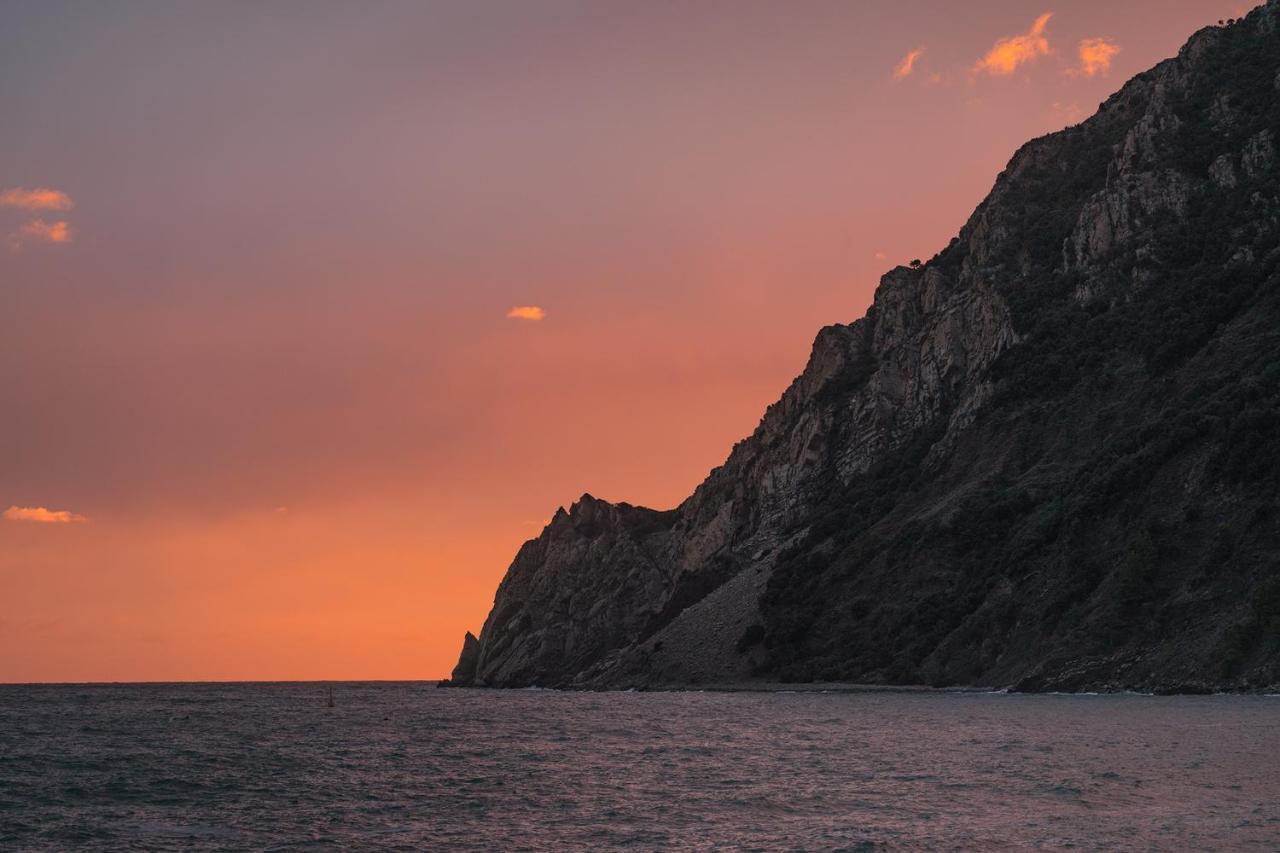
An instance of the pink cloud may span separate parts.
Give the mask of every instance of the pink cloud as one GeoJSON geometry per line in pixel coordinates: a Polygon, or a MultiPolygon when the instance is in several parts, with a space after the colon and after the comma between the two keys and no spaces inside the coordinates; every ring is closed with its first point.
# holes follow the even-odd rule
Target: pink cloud
{"type": "Polygon", "coordinates": [[[1114,56],[1120,52],[1120,46],[1103,38],[1082,39],[1078,45],[1078,54],[1081,66],[1073,72],[1088,77],[1105,74],[1109,71],[1114,56]]]}
{"type": "Polygon", "coordinates": [[[897,64],[893,72],[894,79],[904,79],[912,74],[916,63],[919,58],[926,50],[926,46],[922,46],[908,52],[904,58],[897,64]]]}
{"type": "Polygon", "coordinates": [[[70,242],[72,238],[72,233],[68,222],[61,220],[50,222],[40,219],[35,219],[22,224],[15,233],[10,235],[11,246],[16,249],[29,242],[56,244],[62,244],[70,242]]]}
{"type": "Polygon", "coordinates": [[[38,187],[33,189],[15,188],[0,190],[0,206],[17,208],[25,210],[56,210],[60,211],[69,210],[75,205],[72,200],[64,191],[43,187],[38,187]]]}

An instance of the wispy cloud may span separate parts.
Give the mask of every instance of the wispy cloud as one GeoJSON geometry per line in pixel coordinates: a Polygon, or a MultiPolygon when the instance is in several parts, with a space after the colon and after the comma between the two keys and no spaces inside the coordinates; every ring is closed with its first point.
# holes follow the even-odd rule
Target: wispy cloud
{"type": "Polygon", "coordinates": [[[545,310],[538,306],[515,306],[507,312],[506,317],[510,319],[533,321],[539,321],[545,318],[546,315],[545,310]]]}
{"type": "Polygon", "coordinates": [[[10,234],[9,239],[11,248],[18,249],[30,242],[54,244],[61,244],[70,242],[72,238],[72,232],[68,222],[61,220],[50,222],[40,219],[34,219],[20,225],[17,231],[10,234]]]}
{"type": "Polygon", "coordinates": [[[14,505],[4,511],[3,516],[6,520],[17,522],[52,523],[71,523],[88,521],[84,516],[61,510],[50,510],[44,507],[21,507],[14,505]]]}
{"type": "Polygon", "coordinates": [[[56,210],[61,211],[73,209],[74,204],[71,198],[63,191],[44,187],[38,187],[33,189],[15,188],[0,190],[0,206],[17,208],[25,210],[56,210]]]}
{"type": "Polygon", "coordinates": [[[1113,58],[1121,51],[1120,46],[1104,38],[1091,38],[1080,41],[1077,48],[1080,64],[1077,69],[1072,69],[1072,73],[1090,77],[1100,74],[1106,74],[1110,69],[1113,58]]]}
{"type": "Polygon", "coordinates": [[[908,52],[905,56],[895,67],[893,71],[893,77],[896,79],[903,79],[910,76],[913,73],[916,62],[926,50],[926,46],[921,46],[908,52]]]}
{"type": "Polygon", "coordinates": [[[1060,121],[1068,125],[1077,123],[1087,116],[1086,114],[1077,102],[1071,102],[1067,103],[1059,102],[1054,102],[1051,106],[1051,114],[1055,121],[1060,121]]]}
{"type": "Polygon", "coordinates": [[[979,62],[974,67],[975,72],[983,72],[998,76],[1010,75],[1021,66],[1051,52],[1050,46],[1045,32],[1048,23],[1052,16],[1053,12],[1046,12],[1037,18],[1028,32],[1018,35],[999,39],[979,62]]]}

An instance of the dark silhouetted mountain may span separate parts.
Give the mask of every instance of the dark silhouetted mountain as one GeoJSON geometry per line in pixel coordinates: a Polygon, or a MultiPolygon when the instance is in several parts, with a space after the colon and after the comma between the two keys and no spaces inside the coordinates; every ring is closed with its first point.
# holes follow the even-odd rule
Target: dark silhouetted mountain
{"type": "Polygon", "coordinates": [[[764,680],[1007,686],[1032,690],[1120,689],[1259,689],[1280,683],[1280,184],[1275,147],[1280,121],[1280,0],[1273,0],[1234,24],[1201,30],[1177,55],[1131,80],[1087,121],[1024,144],[951,244],[925,264],[887,272],[864,319],[820,331],[807,366],[746,440],[675,510],[660,512],[584,497],[521,549],[501,586],[476,648],[464,649],[456,684],[616,687],[764,680]]]}

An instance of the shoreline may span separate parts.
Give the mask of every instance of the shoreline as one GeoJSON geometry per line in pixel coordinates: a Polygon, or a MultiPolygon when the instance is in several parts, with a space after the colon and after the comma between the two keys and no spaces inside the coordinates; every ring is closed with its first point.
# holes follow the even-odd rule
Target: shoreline
{"type": "Polygon", "coordinates": [[[662,685],[635,689],[644,692],[705,692],[728,693],[782,693],[853,694],[900,693],[938,694],[956,693],[1002,693],[1010,691],[1004,689],[972,686],[934,687],[927,685],[892,685],[838,682],[787,683],[783,682],[721,682],[723,683],[662,685]]]}
{"type": "Polygon", "coordinates": [[[964,694],[1054,696],[1239,696],[1280,697],[1280,684],[1245,690],[1213,688],[1201,685],[1181,685],[1164,688],[1103,687],[1094,689],[1066,690],[1030,690],[1011,687],[900,685],[836,682],[791,683],[763,681],[740,681],[603,687],[561,686],[557,687],[452,685],[445,679],[331,679],[324,680],[135,681],[63,682],[0,682],[0,690],[19,688],[79,688],[215,686],[398,685],[469,690],[514,692],[523,691],[544,691],[574,693],[619,693],[640,692],[665,693],[856,694],[909,694],[932,695],[964,694]]]}
{"type": "Polygon", "coordinates": [[[535,685],[520,687],[498,687],[450,684],[442,679],[435,686],[453,689],[512,691],[530,690],[575,693],[731,693],[790,694],[908,694],[931,695],[1015,695],[1038,696],[1142,696],[1146,697],[1237,696],[1280,697],[1280,688],[1274,685],[1253,690],[1212,689],[1197,685],[1182,685],[1182,689],[1168,688],[1124,688],[1120,687],[1072,690],[1029,690],[1010,687],[991,687],[960,685],[943,687],[924,685],[896,685],[832,682],[828,683],[740,682],[722,682],[699,684],[670,684],[597,688],[573,686],[561,687],[543,687],[535,685]]]}

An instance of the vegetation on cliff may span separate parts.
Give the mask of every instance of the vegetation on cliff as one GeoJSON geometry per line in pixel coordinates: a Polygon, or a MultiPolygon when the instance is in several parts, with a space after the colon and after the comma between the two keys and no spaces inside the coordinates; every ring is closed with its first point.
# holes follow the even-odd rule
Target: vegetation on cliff
{"type": "Polygon", "coordinates": [[[1280,684],[1280,180],[1276,147],[1280,121],[1280,5],[1274,0],[1234,24],[1202,30],[1172,59],[1131,80],[1088,121],[1025,144],[951,244],[931,260],[887,273],[865,318],[820,333],[809,365],[757,428],[683,505],[667,514],[595,501],[556,521],[516,559],[482,634],[468,683],[622,686],[739,678],[1016,686],[1026,689],[1259,689],[1280,684]]]}

